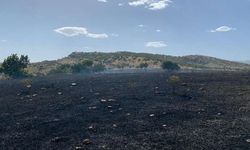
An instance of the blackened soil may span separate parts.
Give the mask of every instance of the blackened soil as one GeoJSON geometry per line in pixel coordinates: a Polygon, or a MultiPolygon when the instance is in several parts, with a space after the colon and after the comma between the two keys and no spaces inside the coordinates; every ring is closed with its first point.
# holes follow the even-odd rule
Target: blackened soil
{"type": "Polygon", "coordinates": [[[250,149],[250,74],[244,73],[181,73],[175,74],[181,78],[180,83],[172,84],[168,81],[170,75],[166,73],[143,73],[139,74],[115,74],[80,76],[81,75],[61,76],[5,81],[0,81],[0,149],[4,150],[13,149],[33,150],[40,149],[48,150],[53,149],[61,150],[66,149],[113,149],[117,150],[121,149],[126,150],[139,149],[143,150],[160,149],[205,150],[246,149],[250,149]],[[175,86],[175,92],[172,90],[175,86]]]}

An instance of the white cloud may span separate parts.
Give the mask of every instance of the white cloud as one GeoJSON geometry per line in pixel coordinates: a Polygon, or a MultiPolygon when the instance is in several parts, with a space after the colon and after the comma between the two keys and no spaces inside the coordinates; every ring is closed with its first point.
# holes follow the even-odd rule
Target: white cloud
{"type": "Polygon", "coordinates": [[[156,32],[158,32],[158,33],[162,31],[159,29],[157,29],[156,32]]]}
{"type": "Polygon", "coordinates": [[[120,7],[125,5],[123,4],[125,3],[118,3],[118,7],[119,5],[120,7]]]}
{"type": "Polygon", "coordinates": [[[163,41],[155,41],[153,42],[147,42],[145,45],[146,47],[159,48],[167,47],[167,43],[166,45],[163,41]]]}
{"type": "Polygon", "coordinates": [[[145,27],[145,25],[141,24],[137,26],[141,28],[145,27]]]}
{"type": "Polygon", "coordinates": [[[7,40],[1,40],[1,42],[7,42],[7,40]]]}
{"type": "Polygon", "coordinates": [[[228,32],[233,30],[237,30],[235,28],[226,26],[222,26],[220,27],[219,27],[215,29],[210,31],[210,32],[214,32],[212,33],[217,32],[228,32]]]}
{"type": "Polygon", "coordinates": [[[92,38],[108,38],[108,35],[104,33],[99,34],[87,32],[89,31],[86,28],[82,27],[62,27],[60,28],[54,30],[54,31],[65,36],[70,37],[79,36],[81,35],[92,38]]]}
{"type": "Polygon", "coordinates": [[[137,0],[135,1],[129,2],[129,5],[134,6],[139,6],[144,5],[150,0],[137,0]]]}
{"type": "Polygon", "coordinates": [[[63,27],[61,28],[55,29],[54,31],[65,36],[71,37],[75,36],[84,35],[88,34],[88,32],[86,28],[80,27],[63,27]]]}
{"type": "Polygon", "coordinates": [[[96,0],[99,2],[104,2],[105,3],[109,1],[105,0],[96,0]]]}
{"type": "Polygon", "coordinates": [[[128,3],[131,6],[135,6],[135,7],[139,6],[143,6],[148,9],[153,10],[159,10],[164,9],[173,1],[169,0],[135,0],[128,3]]]}
{"type": "Polygon", "coordinates": [[[108,35],[104,33],[103,34],[99,34],[89,33],[85,36],[92,38],[108,38],[108,35]]]}
{"type": "Polygon", "coordinates": [[[115,37],[119,37],[119,34],[113,33],[111,34],[110,35],[110,36],[115,37]]]}

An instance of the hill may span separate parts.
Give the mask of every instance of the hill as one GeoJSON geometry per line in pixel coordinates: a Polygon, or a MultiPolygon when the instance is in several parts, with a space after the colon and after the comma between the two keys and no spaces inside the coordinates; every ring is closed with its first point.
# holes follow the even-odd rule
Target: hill
{"type": "Polygon", "coordinates": [[[148,63],[150,68],[160,68],[161,63],[166,60],[174,62],[179,64],[182,69],[203,70],[225,70],[229,71],[236,70],[250,70],[250,65],[242,63],[224,60],[216,58],[204,56],[196,55],[191,55],[179,57],[174,56],[154,54],[144,53],[122,52],[105,53],[99,52],[73,52],[68,56],[64,58],[53,61],[45,61],[37,63],[34,63],[29,66],[29,72],[36,74],[44,74],[48,73],[52,69],[53,69],[62,64],[72,64],[80,62],[82,60],[91,60],[97,63],[101,63],[105,65],[108,69],[123,68],[136,68],[142,63],[148,63]]]}
{"type": "Polygon", "coordinates": [[[239,63],[250,64],[250,60],[245,60],[247,61],[242,61],[239,63]]]}

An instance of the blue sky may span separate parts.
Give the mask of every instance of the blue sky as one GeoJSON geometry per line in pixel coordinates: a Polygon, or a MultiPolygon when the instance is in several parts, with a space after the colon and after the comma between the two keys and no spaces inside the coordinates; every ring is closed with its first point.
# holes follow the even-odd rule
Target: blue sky
{"type": "Polygon", "coordinates": [[[197,54],[211,56],[231,60],[241,61],[250,59],[250,0],[146,0],[0,0],[0,61],[12,53],[27,54],[33,62],[37,61],[57,59],[66,56],[74,51],[101,51],[105,52],[116,51],[127,51],[155,53],[180,56],[185,55],[197,54]]]}

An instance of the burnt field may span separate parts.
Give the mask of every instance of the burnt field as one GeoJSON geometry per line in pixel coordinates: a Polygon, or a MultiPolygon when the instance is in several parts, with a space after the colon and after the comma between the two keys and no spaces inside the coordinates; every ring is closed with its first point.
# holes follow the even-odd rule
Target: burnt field
{"type": "Polygon", "coordinates": [[[165,73],[139,73],[135,74],[109,74],[84,76],[76,75],[14,80],[10,81],[0,81],[0,150],[17,149],[31,150],[40,149],[56,149],[60,150],[65,149],[111,149],[120,150],[139,149],[143,150],[156,149],[174,149],[191,150],[195,149],[199,150],[204,149],[208,150],[215,149],[250,149],[250,74],[246,73],[179,73],[175,75],[180,77],[181,81],[175,84],[177,90],[173,92],[173,84],[167,81],[170,75],[165,73]]]}

